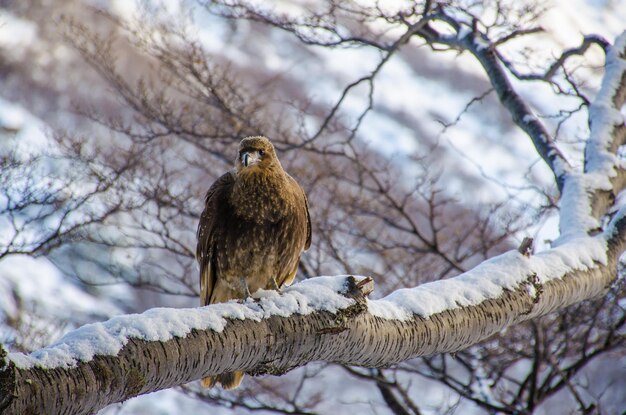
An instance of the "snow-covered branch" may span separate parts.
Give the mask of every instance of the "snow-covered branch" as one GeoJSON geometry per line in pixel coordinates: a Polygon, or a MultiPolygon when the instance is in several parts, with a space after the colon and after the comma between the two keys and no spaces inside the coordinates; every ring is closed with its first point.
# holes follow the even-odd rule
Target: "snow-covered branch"
{"type": "Polygon", "coordinates": [[[294,285],[280,294],[268,290],[242,304],[233,302],[194,309],[153,309],[139,315],[120,316],[103,323],[87,325],[67,334],[56,343],[29,355],[14,352],[4,356],[0,373],[1,413],[7,414],[45,411],[49,413],[90,413],[107,405],[138,395],[186,383],[208,375],[242,369],[252,374],[279,374],[316,360],[371,367],[386,366],[418,356],[462,350],[516,323],[540,316],[603,293],[615,279],[617,259],[624,249],[625,218],[618,216],[605,234],[573,241],[539,254],[526,256],[515,250],[494,258],[455,278],[429,283],[410,289],[401,289],[380,300],[370,301],[364,297],[372,290],[368,277],[318,277],[294,285]]]}
{"type": "Polygon", "coordinates": [[[618,148],[626,142],[626,128],[624,117],[620,111],[626,100],[626,32],[623,32],[616,40],[613,46],[608,47],[602,86],[589,110],[590,136],[586,143],[584,172],[580,173],[570,172],[565,178],[565,184],[562,191],[560,215],[560,239],[583,236],[601,230],[601,221],[604,215],[615,213],[621,206],[615,204],[619,194],[626,185],[626,172],[622,161],[618,155],[618,148]]]}

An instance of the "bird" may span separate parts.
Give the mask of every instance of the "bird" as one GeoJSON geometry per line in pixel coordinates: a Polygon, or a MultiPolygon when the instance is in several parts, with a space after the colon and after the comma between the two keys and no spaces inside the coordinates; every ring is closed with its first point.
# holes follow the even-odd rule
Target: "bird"
{"type": "MultiPolygon", "coordinates": [[[[212,184],[206,194],[205,206],[198,223],[196,256],[200,269],[200,298],[202,306],[229,301],[233,299],[246,299],[259,289],[268,289],[280,290],[283,286],[291,284],[297,272],[301,254],[311,246],[311,222],[307,197],[303,189],[283,168],[277,156],[275,148],[269,139],[263,136],[244,137],[240,142],[234,168],[225,173],[212,184]]],[[[212,387],[218,384],[225,389],[234,389],[240,385],[244,373],[236,371],[203,378],[201,383],[205,387],[212,387]]]]}

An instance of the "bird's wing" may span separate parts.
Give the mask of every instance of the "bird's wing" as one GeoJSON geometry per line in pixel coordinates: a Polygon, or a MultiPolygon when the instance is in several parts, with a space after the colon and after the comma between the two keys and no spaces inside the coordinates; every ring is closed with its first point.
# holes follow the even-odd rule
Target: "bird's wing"
{"type": "Polygon", "coordinates": [[[300,260],[300,256],[303,250],[309,249],[311,242],[311,223],[308,208],[308,201],[306,195],[300,186],[292,178],[292,181],[295,185],[295,189],[302,195],[302,199],[298,200],[297,207],[299,209],[303,208],[304,212],[300,211],[288,221],[290,227],[296,224],[297,228],[288,229],[297,236],[298,243],[291,240],[281,242],[285,248],[284,244],[288,244],[283,252],[289,252],[294,256],[293,261],[288,259],[283,268],[278,273],[276,281],[279,288],[292,283],[297,273],[300,260]],[[306,230],[306,238],[304,242],[304,246],[300,245],[304,230],[306,230]],[[306,220],[306,229],[302,229],[302,219],[306,220]],[[292,265],[287,265],[292,262],[292,265]],[[290,269],[286,267],[291,267],[290,269]]]}
{"type": "Polygon", "coordinates": [[[196,258],[200,266],[200,296],[202,305],[206,305],[210,304],[211,296],[216,282],[215,261],[215,232],[220,203],[228,192],[234,181],[233,173],[229,172],[217,179],[209,189],[205,198],[205,207],[201,215],[197,232],[197,237],[198,241],[196,251],[196,258]]]}
{"type": "Polygon", "coordinates": [[[303,189],[297,182],[293,177],[287,174],[287,176],[291,186],[291,191],[302,196],[302,199],[297,201],[298,208],[303,207],[306,223],[306,237],[305,244],[303,248],[304,251],[309,250],[311,243],[311,221],[309,212],[309,208],[308,199],[303,189]]]}

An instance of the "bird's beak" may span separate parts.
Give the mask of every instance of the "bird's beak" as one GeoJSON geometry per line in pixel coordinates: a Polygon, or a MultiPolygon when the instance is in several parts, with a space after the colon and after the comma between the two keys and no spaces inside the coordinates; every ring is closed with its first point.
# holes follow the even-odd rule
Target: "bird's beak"
{"type": "Polygon", "coordinates": [[[247,167],[256,163],[260,161],[260,157],[257,151],[253,151],[249,152],[245,152],[241,154],[241,161],[244,166],[247,167]]]}

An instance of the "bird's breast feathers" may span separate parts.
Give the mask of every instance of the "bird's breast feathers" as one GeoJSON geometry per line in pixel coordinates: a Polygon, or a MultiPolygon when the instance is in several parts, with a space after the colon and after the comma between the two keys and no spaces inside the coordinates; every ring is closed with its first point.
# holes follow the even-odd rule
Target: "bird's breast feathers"
{"type": "Polygon", "coordinates": [[[230,198],[230,203],[236,215],[242,218],[260,223],[265,222],[275,223],[283,218],[292,214],[297,205],[296,196],[289,182],[286,173],[278,174],[264,174],[259,172],[252,174],[239,174],[234,184],[230,198]]]}

